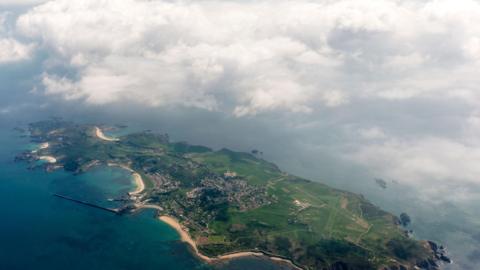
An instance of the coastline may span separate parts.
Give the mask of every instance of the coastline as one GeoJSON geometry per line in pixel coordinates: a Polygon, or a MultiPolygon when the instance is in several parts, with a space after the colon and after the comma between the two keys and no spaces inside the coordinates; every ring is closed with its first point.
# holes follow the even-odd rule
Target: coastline
{"type": "Polygon", "coordinates": [[[132,172],[132,176],[136,185],[136,189],[133,191],[129,192],[129,195],[138,195],[144,191],[145,187],[144,181],[143,180],[140,174],[131,170],[132,172]]]}
{"type": "Polygon", "coordinates": [[[51,156],[40,156],[39,158],[40,160],[44,160],[48,162],[49,163],[56,163],[57,161],[55,157],[51,156]]]}
{"type": "MultiPolygon", "coordinates": [[[[160,221],[164,222],[175,230],[180,235],[181,241],[187,243],[193,249],[195,256],[208,263],[215,263],[243,257],[265,257],[273,261],[289,264],[294,269],[304,270],[288,259],[275,256],[274,255],[259,251],[242,251],[234,252],[213,257],[206,256],[200,252],[195,241],[190,235],[187,229],[182,226],[180,222],[173,217],[165,215],[162,215],[158,217],[160,221]]],[[[145,190],[145,183],[141,175],[126,164],[115,163],[107,162],[107,166],[117,166],[130,172],[136,187],[133,191],[128,192],[129,197],[134,200],[133,208],[137,210],[144,209],[155,209],[159,211],[165,210],[160,206],[152,204],[148,204],[142,203],[140,194],[145,190]]],[[[117,138],[106,136],[99,127],[95,126],[94,128],[95,132],[94,134],[98,139],[110,142],[120,141],[117,138]]],[[[44,160],[50,163],[56,163],[57,161],[55,157],[46,155],[37,157],[41,160],[44,160]]],[[[32,151],[33,154],[39,150],[48,148],[50,146],[48,142],[40,144],[37,150],[32,151]]]]}
{"type": "MultiPolygon", "coordinates": [[[[173,217],[166,215],[159,216],[159,220],[165,223],[177,231],[180,236],[180,240],[190,245],[193,250],[195,255],[202,260],[208,263],[213,263],[220,262],[243,257],[259,257],[264,256],[274,261],[289,264],[293,269],[304,270],[298,266],[288,259],[270,255],[263,252],[243,251],[235,252],[214,257],[209,257],[203,254],[199,251],[196,243],[185,228],[181,225],[179,221],[173,217]]],[[[137,196],[145,190],[145,185],[141,175],[126,165],[114,163],[108,163],[107,166],[118,166],[130,172],[137,186],[135,190],[128,193],[131,196],[137,196]]],[[[137,210],[148,208],[163,211],[163,207],[155,205],[136,203],[134,205],[137,210]]]]}
{"type": "Polygon", "coordinates": [[[41,143],[39,147],[39,151],[41,149],[45,149],[49,147],[49,142],[44,142],[46,143],[41,143]]]}
{"type": "MultiPolygon", "coordinates": [[[[49,163],[56,163],[57,161],[58,160],[54,157],[50,155],[44,155],[42,156],[38,156],[39,161],[40,160],[43,160],[49,163]]],[[[44,142],[39,145],[38,149],[32,151],[32,153],[36,153],[40,150],[47,149],[49,146],[49,142],[44,142]]]]}
{"type": "Polygon", "coordinates": [[[112,142],[116,141],[120,141],[119,140],[118,138],[114,138],[106,136],[103,132],[99,127],[95,126],[95,134],[99,139],[112,142]]]}
{"type": "Polygon", "coordinates": [[[119,167],[126,170],[130,172],[132,176],[136,186],[135,190],[129,192],[127,193],[131,196],[136,196],[143,192],[145,189],[145,184],[141,175],[126,165],[122,164],[112,163],[108,163],[107,166],[114,166],[119,167]]]}
{"type": "Polygon", "coordinates": [[[47,149],[49,147],[49,143],[47,142],[39,144],[38,148],[31,151],[31,153],[36,153],[40,150],[47,149]]]}
{"type": "MultiPolygon", "coordinates": [[[[275,261],[283,262],[278,264],[293,269],[290,263],[295,264],[299,267],[307,267],[317,255],[313,253],[309,253],[304,249],[288,249],[288,253],[284,248],[283,241],[278,243],[273,241],[277,235],[284,235],[285,229],[278,230],[275,228],[256,229],[250,226],[245,219],[233,220],[226,225],[233,225],[230,227],[223,226],[218,232],[213,226],[209,228],[211,214],[208,218],[204,218],[200,215],[191,215],[192,208],[195,211],[210,211],[212,208],[205,209],[203,205],[197,200],[190,200],[204,195],[209,196],[209,193],[197,194],[197,188],[201,189],[205,187],[215,186],[221,191],[225,191],[225,196],[228,200],[232,196],[236,196],[238,191],[234,185],[233,188],[224,185],[220,178],[212,183],[202,183],[183,186],[182,184],[178,185],[174,182],[176,178],[170,179],[169,175],[163,176],[163,172],[162,168],[166,166],[186,166],[191,169],[190,162],[199,162],[195,159],[195,155],[189,155],[183,154],[185,158],[181,160],[177,159],[181,153],[186,151],[182,148],[174,147],[172,151],[163,151],[157,156],[155,151],[152,155],[149,151],[142,151],[142,144],[137,145],[134,142],[133,146],[138,146],[140,150],[135,150],[125,146],[124,144],[130,144],[130,138],[127,134],[116,143],[104,142],[94,135],[95,126],[91,126],[80,130],[83,126],[79,125],[72,125],[72,130],[66,128],[56,133],[50,132],[46,133],[47,135],[40,133],[32,137],[31,142],[22,153],[15,157],[15,161],[27,161],[31,165],[28,169],[43,168],[47,173],[62,168],[68,161],[76,157],[77,169],[71,173],[75,175],[86,172],[91,168],[95,166],[103,166],[107,165],[120,167],[122,170],[108,170],[108,173],[112,172],[118,179],[119,186],[118,190],[112,190],[112,198],[106,199],[113,204],[110,204],[118,208],[103,208],[119,215],[140,212],[146,208],[158,210],[157,211],[147,210],[147,214],[155,214],[155,219],[165,215],[173,220],[168,220],[168,224],[171,228],[168,234],[172,234],[174,228],[178,234],[171,235],[173,241],[181,239],[193,248],[188,248],[190,254],[198,257],[197,261],[205,263],[212,262],[213,267],[219,264],[230,264],[230,262],[237,262],[251,261],[255,264],[259,261],[269,261],[271,265],[275,261]],[[83,158],[79,158],[75,149],[72,149],[68,146],[74,146],[80,149],[84,149],[83,153],[89,153],[88,157],[93,157],[96,159],[83,158]],[[258,239],[250,239],[255,237],[258,231],[260,237],[264,237],[266,245],[257,245],[252,242],[258,239]],[[181,189],[177,193],[170,196],[161,197],[170,190],[170,186],[181,189]],[[74,136],[68,136],[76,132],[82,134],[88,140],[79,140],[74,136]],[[56,158],[57,164],[49,164],[44,161],[39,163],[40,157],[46,160],[51,160],[56,158]],[[240,235],[236,234],[237,228],[248,234],[240,235]],[[41,149],[45,149],[37,152],[28,152],[34,148],[41,149]],[[145,158],[149,158],[149,164],[145,164],[141,161],[145,158]],[[161,173],[157,175],[152,174],[160,170],[161,173]],[[131,195],[141,191],[144,188],[143,192],[136,195],[131,195]],[[160,164],[161,167],[156,167],[152,164],[160,164]],[[49,140],[53,143],[52,144],[44,143],[49,140]],[[245,231],[245,225],[251,227],[245,231]],[[131,179],[124,179],[129,176],[131,174],[131,179]],[[126,169],[131,173],[129,175],[125,170],[126,169]],[[189,190],[192,186],[195,190],[189,190]],[[243,236],[243,240],[237,242],[243,236]],[[237,259],[241,257],[249,259],[237,259]],[[165,155],[169,158],[160,157],[165,155]],[[220,260],[230,260],[225,262],[220,260]],[[184,193],[184,191],[189,192],[193,193],[184,193]],[[156,177],[165,177],[165,179],[156,177]],[[177,196],[179,192],[181,196],[177,196]]],[[[322,196],[335,197],[340,196],[339,200],[332,201],[332,207],[348,210],[345,205],[349,203],[349,199],[359,199],[350,201],[359,202],[361,207],[364,199],[363,197],[353,197],[347,192],[340,192],[333,190],[327,186],[318,186],[320,193],[318,201],[312,201],[317,208],[322,208],[325,204],[322,196]],[[324,188],[328,191],[323,194],[324,188]]],[[[274,174],[275,178],[269,178],[267,183],[268,187],[281,188],[285,188],[285,192],[296,190],[303,192],[310,198],[312,194],[308,193],[310,186],[309,181],[298,178],[292,177],[291,185],[283,186],[283,183],[277,186],[274,184],[283,180],[284,174],[280,171],[274,174]]],[[[422,266],[425,263],[438,262],[441,260],[451,262],[445,255],[443,246],[438,244],[439,252],[430,252],[438,245],[428,242],[430,246],[423,244],[425,252],[418,253],[413,255],[422,266]]],[[[349,224],[339,222],[339,226],[345,226],[349,229],[361,228],[366,227],[356,219],[358,216],[356,212],[352,211],[351,216],[353,227],[349,224]]],[[[293,204],[300,208],[309,203],[309,199],[299,194],[295,194],[293,204]]],[[[289,240],[292,248],[302,244],[303,235],[288,235],[289,240]],[[293,241],[298,238],[299,242],[293,241]]],[[[255,197],[255,206],[271,203],[280,202],[275,200],[269,201],[268,198],[259,197],[255,197]],[[266,198],[266,202],[261,200],[266,198]]],[[[247,195],[259,193],[257,189],[250,189],[241,182],[242,193],[244,189],[247,195]]],[[[211,171],[208,167],[206,171],[199,171],[199,175],[191,173],[197,178],[202,178],[211,171]]],[[[395,255],[391,257],[384,257],[387,259],[399,267],[401,260],[397,261],[395,255]]],[[[273,212],[279,216],[291,215],[292,211],[288,208],[286,213],[285,211],[273,212]]],[[[395,227],[386,226],[384,232],[397,232],[395,227]]],[[[371,258],[365,258],[374,263],[383,263],[383,259],[376,260],[376,257],[371,258]]],[[[223,178],[227,178],[234,174],[227,168],[223,178]]],[[[234,157],[241,156],[238,152],[227,152],[234,157]]],[[[385,212],[385,220],[390,221],[390,217],[394,216],[385,212]]],[[[411,261],[407,261],[408,267],[413,266],[417,262],[411,261]]],[[[145,140],[145,147],[150,148],[151,145],[149,140],[145,140]]],[[[249,211],[249,205],[240,204],[238,208],[246,206],[249,211]]],[[[286,198],[290,205],[292,197],[286,198]]],[[[261,163],[261,168],[270,168],[261,163]]],[[[388,235],[383,234],[379,234],[387,239],[388,235]]],[[[160,221],[165,222],[166,218],[160,218],[160,221]]],[[[400,228],[400,232],[404,235],[405,231],[400,228]]],[[[217,171],[213,170],[212,174],[217,175],[217,171]]],[[[345,238],[346,242],[351,242],[349,238],[345,238]]],[[[376,250],[377,247],[373,246],[371,250],[376,250]]],[[[310,233],[318,233],[314,229],[310,233]]],[[[315,190],[313,184],[310,190],[315,190]]],[[[296,214],[301,211],[296,208],[296,214]]],[[[76,167],[67,166],[67,169],[76,167]]],[[[225,171],[224,167],[219,173],[225,171]]],[[[259,225],[264,225],[261,220],[259,225]]],[[[157,140],[155,136],[152,140],[157,140]]],[[[167,228],[163,226],[163,231],[167,228]]],[[[224,155],[223,151],[219,154],[224,155]]],[[[327,264],[330,260],[324,262],[327,264]]],[[[177,176],[181,177],[182,173],[177,176]]],[[[397,236],[392,233],[393,237],[397,236]]],[[[216,161],[214,158],[212,162],[216,161]]]]}
{"type": "Polygon", "coordinates": [[[209,257],[203,254],[199,251],[195,241],[191,237],[190,235],[176,219],[170,216],[163,215],[159,217],[160,220],[173,228],[179,233],[181,239],[180,240],[190,245],[194,251],[196,256],[208,263],[212,263],[224,261],[237,258],[246,257],[258,257],[263,256],[267,257],[273,261],[281,262],[286,263],[295,269],[304,270],[292,262],[291,260],[279,257],[269,255],[263,252],[245,251],[241,251],[228,254],[222,255],[215,257],[209,257]]]}
{"type": "Polygon", "coordinates": [[[169,216],[163,215],[158,218],[162,221],[167,224],[178,232],[180,236],[182,242],[185,242],[189,244],[193,249],[196,255],[200,258],[208,262],[212,262],[214,260],[213,259],[200,253],[195,242],[187,232],[178,221],[174,218],[169,216]]]}
{"type": "MultiPolygon", "coordinates": [[[[266,257],[273,261],[287,264],[294,269],[304,270],[288,259],[271,255],[264,252],[256,251],[243,251],[235,252],[214,257],[209,257],[203,254],[199,251],[196,243],[185,228],[180,223],[180,222],[173,217],[166,215],[159,216],[159,220],[165,223],[177,231],[180,236],[180,240],[190,245],[193,250],[195,255],[202,260],[208,263],[215,263],[229,260],[244,257],[266,257]]],[[[126,165],[113,163],[108,163],[107,166],[118,166],[130,172],[136,185],[136,189],[134,191],[128,192],[128,195],[135,198],[145,190],[145,184],[141,175],[126,165]]],[[[134,205],[137,210],[148,208],[163,211],[162,207],[157,205],[136,203],[134,205]]],[[[106,137],[100,128],[95,127],[95,133],[98,138],[108,141],[117,141],[120,139],[114,138],[106,137]]]]}

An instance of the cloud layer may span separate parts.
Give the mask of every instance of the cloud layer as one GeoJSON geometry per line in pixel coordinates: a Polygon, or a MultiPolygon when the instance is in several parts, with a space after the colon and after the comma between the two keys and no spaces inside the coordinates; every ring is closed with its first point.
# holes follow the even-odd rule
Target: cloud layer
{"type": "Polygon", "coordinates": [[[44,78],[46,93],[60,95],[68,99],[77,98],[91,104],[105,104],[127,100],[150,106],[186,106],[223,111],[241,116],[279,110],[291,112],[308,113],[320,107],[333,107],[343,105],[359,98],[384,99],[402,99],[441,94],[467,99],[479,99],[475,89],[479,82],[473,75],[479,67],[480,51],[480,30],[476,27],[480,22],[480,5],[473,1],[365,1],[259,1],[242,3],[215,1],[189,2],[139,1],[75,1],[57,0],[38,6],[18,18],[17,29],[24,36],[41,42],[44,49],[48,50],[55,65],[63,65],[75,71],[73,75],[56,74],[47,70],[44,78]],[[66,86],[61,92],[57,88],[60,84],[66,86]]]}
{"type": "Polygon", "coordinates": [[[3,12],[2,13],[0,9],[0,65],[25,60],[31,58],[34,47],[34,44],[25,44],[17,40],[13,37],[7,24],[7,20],[9,16],[9,12],[3,12]]]}
{"type": "Polygon", "coordinates": [[[86,0],[82,1],[56,0],[34,6],[17,16],[11,26],[4,26],[0,36],[0,64],[32,58],[35,53],[46,55],[36,93],[40,92],[53,99],[78,101],[89,106],[124,104],[151,107],[186,107],[223,113],[236,117],[304,117],[296,127],[315,126],[318,121],[334,122],[332,130],[345,135],[334,144],[348,160],[364,165],[380,175],[413,184],[420,183],[427,187],[438,181],[454,181],[467,184],[478,183],[476,164],[480,162],[479,115],[480,96],[478,71],[480,64],[480,3],[471,0],[393,1],[267,1],[133,1],[86,0]]]}
{"type": "Polygon", "coordinates": [[[8,38],[0,38],[0,64],[4,63],[8,63],[22,60],[29,59],[31,56],[33,45],[26,45],[19,42],[14,39],[8,38]]]}

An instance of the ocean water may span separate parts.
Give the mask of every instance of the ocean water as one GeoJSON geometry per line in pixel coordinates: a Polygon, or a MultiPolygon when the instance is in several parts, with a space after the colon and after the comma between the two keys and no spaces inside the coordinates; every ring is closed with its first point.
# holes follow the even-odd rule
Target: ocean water
{"type": "Polygon", "coordinates": [[[264,259],[244,258],[213,267],[204,264],[195,257],[184,243],[179,242],[179,235],[169,226],[154,218],[154,212],[150,209],[137,214],[120,216],[104,211],[55,197],[54,192],[109,207],[114,207],[116,202],[109,202],[108,199],[118,197],[134,188],[130,174],[120,168],[106,167],[97,168],[87,173],[77,176],[61,171],[47,173],[40,169],[28,170],[25,162],[14,162],[15,155],[25,149],[32,149],[36,146],[28,143],[28,138],[21,138],[19,133],[9,128],[2,127],[0,134],[0,269],[10,270],[47,269],[51,270],[58,269],[100,269],[104,270],[113,269],[211,269],[216,268],[233,270],[238,269],[280,269],[278,265],[264,259]]]}
{"type": "Polygon", "coordinates": [[[15,154],[28,147],[26,138],[19,138],[17,133],[2,129],[0,133],[0,144],[2,148],[0,155],[0,269],[209,269],[192,256],[185,244],[178,242],[178,234],[167,225],[153,218],[153,211],[144,211],[138,214],[120,216],[52,196],[55,192],[107,206],[115,206],[105,200],[125,193],[134,186],[128,173],[118,168],[99,168],[82,175],[75,176],[62,171],[51,173],[47,173],[41,170],[28,170],[25,163],[12,161],[15,154]]]}

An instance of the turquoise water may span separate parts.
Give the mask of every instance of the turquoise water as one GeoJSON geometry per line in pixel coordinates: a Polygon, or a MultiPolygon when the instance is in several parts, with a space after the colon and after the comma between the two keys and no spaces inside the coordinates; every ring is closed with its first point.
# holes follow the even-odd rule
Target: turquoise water
{"type": "MultiPolygon", "coordinates": [[[[20,138],[20,134],[9,128],[0,128],[0,270],[57,269],[87,269],[91,270],[152,269],[213,269],[194,257],[186,245],[180,242],[178,234],[167,225],[154,218],[154,211],[148,210],[137,214],[121,216],[52,196],[56,193],[108,207],[116,207],[118,203],[107,201],[125,194],[134,187],[130,174],[122,169],[113,167],[100,167],[81,175],[74,175],[61,171],[47,173],[40,169],[28,170],[25,162],[14,162],[15,155],[25,149],[33,150],[36,146],[28,142],[28,138],[20,138]]],[[[265,259],[243,258],[214,267],[231,270],[256,269],[262,270],[287,269],[265,259]]]]}
{"type": "Polygon", "coordinates": [[[29,147],[25,138],[18,138],[18,133],[2,130],[0,134],[0,212],[0,269],[207,269],[207,267],[195,259],[189,252],[186,246],[178,241],[178,234],[167,225],[153,218],[153,212],[145,211],[139,214],[120,216],[53,197],[52,193],[58,193],[108,206],[113,206],[105,199],[123,194],[134,187],[128,173],[116,168],[98,168],[86,174],[75,176],[64,172],[46,173],[40,170],[26,170],[26,163],[15,163],[12,158],[22,149],[29,147]]]}

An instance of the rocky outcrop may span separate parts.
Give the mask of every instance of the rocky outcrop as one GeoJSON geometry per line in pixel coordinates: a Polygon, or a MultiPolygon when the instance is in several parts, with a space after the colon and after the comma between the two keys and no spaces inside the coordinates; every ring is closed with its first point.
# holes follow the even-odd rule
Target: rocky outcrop
{"type": "Polygon", "coordinates": [[[428,259],[421,261],[417,262],[416,266],[421,269],[430,270],[438,270],[439,268],[438,264],[432,259],[428,259]]]}
{"type": "Polygon", "coordinates": [[[431,241],[427,241],[428,245],[429,243],[430,248],[434,254],[435,258],[439,261],[446,263],[449,263],[453,262],[451,260],[446,254],[447,253],[445,248],[441,245],[436,244],[436,243],[431,241]]]}
{"type": "Polygon", "coordinates": [[[385,267],[381,270],[408,270],[408,268],[402,265],[394,265],[389,267],[385,267]]]}
{"type": "Polygon", "coordinates": [[[450,263],[452,262],[450,258],[446,255],[446,250],[442,245],[438,245],[438,244],[432,241],[426,241],[426,243],[432,252],[433,256],[433,258],[417,262],[416,265],[418,268],[428,270],[436,270],[440,269],[439,263],[450,263]]]}

